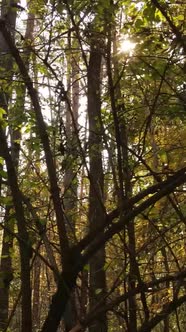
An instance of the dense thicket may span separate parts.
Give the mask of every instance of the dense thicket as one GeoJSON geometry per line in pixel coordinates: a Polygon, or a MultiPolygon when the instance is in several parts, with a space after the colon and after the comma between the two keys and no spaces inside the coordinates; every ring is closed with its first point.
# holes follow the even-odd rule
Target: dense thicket
{"type": "Polygon", "coordinates": [[[156,332],[185,331],[186,291],[185,248],[186,242],[185,179],[186,134],[185,129],[186,116],[186,6],[184,2],[159,0],[139,1],[87,0],[55,1],[31,0],[26,3],[2,0],[0,24],[0,247],[1,251],[0,270],[0,331],[41,332],[69,331],[110,332],[122,331],[133,332],[156,332]]]}

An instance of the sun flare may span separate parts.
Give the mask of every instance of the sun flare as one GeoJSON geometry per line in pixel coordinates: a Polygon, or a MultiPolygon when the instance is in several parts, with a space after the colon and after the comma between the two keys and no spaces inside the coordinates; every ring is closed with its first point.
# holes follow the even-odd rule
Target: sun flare
{"type": "Polygon", "coordinates": [[[123,39],[120,43],[120,52],[123,53],[131,53],[134,49],[136,45],[137,44],[133,42],[128,39],[123,39]]]}

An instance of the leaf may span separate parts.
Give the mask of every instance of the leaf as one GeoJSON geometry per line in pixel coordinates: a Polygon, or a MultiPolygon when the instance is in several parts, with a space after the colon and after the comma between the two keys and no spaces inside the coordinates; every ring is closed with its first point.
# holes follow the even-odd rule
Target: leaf
{"type": "Polygon", "coordinates": [[[111,264],[110,262],[106,262],[104,265],[103,270],[106,271],[108,269],[111,264]]]}
{"type": "Polygon", "coordinates": [[[166,151],[163,149],[161,150],[160,150],[158,154],[159,154],[160,159],[163,164],[168,164],[168,159],[166,151]]]}
{"type": "Polygon", "coordinates": [[[4,109],[0,107],[0,123],[3,128],[4,128],[7,126],[6,115],[5,117],[6,113],[6,109],[5,111],[4,109]]]}
{"type": "MultiPolygon", "coordinates": [[[[3,178],[7,179],[7,172],[2,169],[0,169],[0,174],[2,177],[3,178]]],[[[1,161],[0,163],[1,165],[1,161]]]]}
{"type": "Polygon", "coordinates": [[[156,8],[150,4],[147,4],[147,5],[143,12],[143,16],[149,20],[149,21],[153,21],[155,18],[155,14],[156,8]]]}
{"type": "Polygon", "coordinates": [[[178,15],[176,18],[178,21],[184,21],[184,19],[185,19],[183,14],[178,15]]]}
{"type": "Polygon", "coordinates": [[[7,114],[6,113],[5,109],[4,109],[0,107],[0,118],[3,118],[3,115],[7,114]]]}
{"type": "Polygon", "coordinates": [[[138,29],[144,26],[144,21],[143,20],[138,18],[135,22],[135,28],[138,29]]]}
{"type": "Polygon", "coordinates": [[[46,219],[44,219],[40,218],[39,221],[41,225],[45,226],[46,224],[46,219]]]}
{"type": "Polygon", "coordinates": [[[95,290],[95,294],[98,295],[103,291],[101,288],[99,288],[95,290]]]}
{"type": "Polygon", "coordinates": [[[6,205],[7,206],[11,206],[12,204],[12,198],[13,197],[9,196],[4,197],[6,196],[1,196],[0,199],[0,204],[6,205]]]}
{"type": "Polygon", "coordinates": [[[89,271],[90,269],[89,263],[88,265],[87,263],[84,267],[84,271],[89,271]]]}
{"type": "Polygon", "coordinates": [[[1,156],[0,158],[0,165],[3,165],[4,164],[4,160],[1,156]]]}

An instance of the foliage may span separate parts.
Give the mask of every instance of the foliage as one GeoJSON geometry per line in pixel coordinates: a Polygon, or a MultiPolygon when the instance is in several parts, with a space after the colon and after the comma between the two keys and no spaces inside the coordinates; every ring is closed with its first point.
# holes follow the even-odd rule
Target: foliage
{"type": "MultiPolygon", "coordinates": [[[[107,314],[108,331],[185,331],[185,243],[186,239],[185,224],[185,173],[186,139],[185,128],[186,94],[185,87],[186,49],[185,36],[186,8],[184,3],[172,1],[115,1],[110,0],[94,1],[31,1],[26,7],[34,25],[33,38],[25,39],[27,28],[21,25],[21,13],[17,20],[14,45],[13,35],[6,21],[0,21],[0,30],[8,46],[13,64],[5,78],[1,77],[0,100],[0,125],[1,129],[0,156],[0,215],[2,239],[6,231],[14,240],[8,256],[2,253],[0,276],[5,275],[7,266],[2,270],[3,258],[10,257],[14,278],[10,281],[9,300],[9,321],[4,322],[11,331],[23,331],[24,311],[21,318],[19,312],[21,307],[20,294],[24,295],[22,257],[26,255],[33,294],[30,298],[33,314],[33,331],[56,331],[60,323],[63,331],[67,322],[67,308],[71,298],[75,309],[71,310],[71,320],[80,332],[85,326],[92,332],[94,323],[107,314]],[[105,248],[105,261],[100,268],[106,278],[107,292],[98,287],[90,292],[91,263],[101,248],[105,248]],[[92,65],[91,56],[100,57],[101,61],[100,86],[98,76],[91,83],[88,75],[96,69],[96,60],[92,65]],[[95,94],[95,109],[101,110],[95,115],[90,113],[90,84],[95,94]],[[104,180],[103,193],[98,168],[91,169],[92,162],[102,163],[104,180]],[[136,47],[122,52],[121,43],[124,38],[134,42],[136,47]],[[20,215],[16,201],[20,203],[24,230],[20,226],[20,215]],[[93,199],[96,203],[91,217],[89,208],[93,199]],[[97,302],[93,310],[90,303],[95,295],[97,302]],[[6,218],[6,209],[10,209],[9,225],[6,218]],[[90,127],[90,117],[93,122],[93,133],[90,127]],[[93,216],[94,222],[93,228],[89,222],[93,216]],[[12,179],[13,169],[17,177],[12,179]],[[100,221],[100,206],[102,217],[100,221]]],[[[3,61],[7,66],[9,57],[3,61]]],[[[0,288],[4,288],[2,277],[0,288]]]]}

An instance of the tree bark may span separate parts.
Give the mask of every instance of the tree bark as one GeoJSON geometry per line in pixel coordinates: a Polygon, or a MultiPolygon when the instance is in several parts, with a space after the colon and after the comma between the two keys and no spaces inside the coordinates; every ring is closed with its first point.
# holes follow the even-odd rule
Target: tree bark
{"type": "MultiPolygon", "coordinates": [[[[10,284],[13,278],[12,261],[11,255],[11,251],[13,243],[13,239],[6,229],[4,229],[3,233],[2,250],[1,254],[0,275],[0,300],[1,298],[0,305],[0,330],[4,330],[7,324],[8,319],[9,299],[9,294],[10,284]]],[[[6,207],[6,210],[4,220],[5,223],[7,228],[10,227],[8,220],[8,218],[10,215],[10,207],[6,207]]]]}
{"type": "MultiPolygon", "coordinates": [[[[101,54],[99,42],[95,37],[92,37],[91,43],[90,56],[88,68],[88,108],[89,130],[89,153],[90,175],[89,204],[89,214],[90,232],[102,224],[105,215],[103,199],[104,183],[104,179],[102,161],[102,146],[101,123],[101,111],[100,88],[101,62],[101,54]]],[[[106,278],[104,269],[105,261],[105,250],[104,246],[90,259],[90,308],[92,309],[97,302],[106,294],[106,278]]],[[[98,331],[107,332],[107,319],[105,314],[98,318],[92,326],[88,327],[90,332],[96,332],[98,331]]]]}
{"type": "Polygon", "coordinates": [[[26,228],[26,224],[21,194],[19,189],[15,167],[9,151],[4,131],[0,126],[0,138],[1,142],[0,151],[0,155],[4,158],[6,165],[8,177],[8,181],[12,195],[16,218],[18,227],[18,231],[20,239],[19,243],[20,249],[21,273],[21,280],[22,302],[22,323],[21,332],[26,332],[24,331],[32,332],[31,302],[31,296],[30,273],[30,260],[32,252],[29,243],[29,239],[28,234],[26,228]]]}
{"type": "Polygon", "coordinates": [[[36,257],[35,259],[33,271],[33,308],[32,312],[33,322],[33,331],[38,331],[38,328],[40,328],[40,280],[41,266],[41,262],[39,257],[36,257]]]}
{"type": "MultiPolygon", "coordinates": [[[[9,292],[10,284],[13,278],[12,264],[11,251],[13,244],[13,240],[12,236],[8,233],[7,228],[11,227],[9,221],[11,207],[6,205],[5,210],[4,224],[6,225],[6,230],[3,230],[3,237],[1,257],[0,270],[1,279],[0,286],[0,299],[1,297],[0,306],[0,330],[5,328],[8,320],[9,300],[9,292]]],[[[3,74],[7,80],[11,80],[12,74],[13,60],[9,53],[9,48],[1,32],[0,37],[0,53],[6,54],[6,56],[1,58],[0,62],[1,68],[4,68],[4,72],[3,74]]],[[[16,12],[11,8],[12,0],[9,3],[7,0],[3,0],[1,4],[1,18],[6,17],[6,21],[10,28],[12,32],[12,38],[14,38],[14,33],[16,22],[16,12]]],[[[6,116],[8,116],[8,104],[10,95],[2,86],[0,90],[0,107],[4,109],[7,113],[6,116]]],[[[19,154],[15,153],[13,157],[14,157],[15,165],[19,154]]],[[[13,146],[11,143],[11,153],[13,153],[13,146]]],[[[8,189],[7,194],[8,196],[8,189]]]]}

